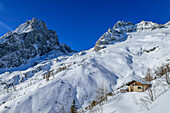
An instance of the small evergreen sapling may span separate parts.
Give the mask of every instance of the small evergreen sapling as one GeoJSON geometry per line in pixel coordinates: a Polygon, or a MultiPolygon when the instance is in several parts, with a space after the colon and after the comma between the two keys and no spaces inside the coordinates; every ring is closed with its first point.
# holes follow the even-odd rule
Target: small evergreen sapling
{"type": "Polygon", "coordinates": [[[75,99],[73,99],[73,102],[71,108],[71,113],[77,113],[76,110],[75,99]]]}

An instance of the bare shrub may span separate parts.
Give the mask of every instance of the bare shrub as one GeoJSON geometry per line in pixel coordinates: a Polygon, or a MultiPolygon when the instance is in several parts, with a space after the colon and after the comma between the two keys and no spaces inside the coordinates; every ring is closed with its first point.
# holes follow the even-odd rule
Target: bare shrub
{"type": "Polygon", "coordinates": [[[6,86],[5,85],[4,89],[7,89],[7,93],[9,93],[9,89],[10,85],[8,84],[6,83],[8,82],[4,82],[6,86]]]}
{"type": "Polygon", "coordinates": [[[135,96],[132,98],[134,103],[137,105],[139,104],[139,103],[135,96]]]}
{"type": "Polygon", "coordinates": [[[152,81],[154,79],[153,76],[153,75],[150,68],[149,67],[146,73],[145,80],[146,81],[152,81]]]}
{"type": "Polygon", "coordinates": [[[148,110],[149,111],[150,110],[148,101],[146,99],[140,98],[140,106],[148,110]]]}
{"type": "Polygon", "coordinates": [[[59,67],[56,72],[57,73],[62,71],[66,69],[67,68],[64,64],[64,66],[59,67]]]}
{"type": "Polygon", "coordinates": [[[13,87],[14,91],[16,91],[16,86],[14,84],[13,87]]]}
{"type": "Polygon", "coordinates": [[[166,81],[169,86],[170,84],[170,82],[169,73],[166,73],[166,81]]]}
{"type": "Polygon", "coordinates": [[[49,81],[50,73],[49,71],[46,75],[46,81],[49,81]]]}
{"type": "Polygon", "coordinates": [[[96,93],[96,99],[98,102],[98,104],[101,104],[105,101],[107,101],[107,94],[106,96],[107,92],[107,89],[103,83],[101,88],[98,88],[97,92],[96,93]]]}
{"type": "Polygon", "coordinates": [[[165,79],[167,84],[170,85],[170,76],[169,78],[170,70],[170,64],[166,63],[168,64],[163,64],[162,66],[158,67],[157,68],[155,72],[156,76],[161,77],[164,75],[165,75],[165,79]]]}
{"type": "Polygon", "coordinates": [[[43,75],[43,79],[46,79],[46,81],[49,81],[49,79],[53,74],[53,70],[48,71],[46,74],[43,75]]]}
{"type": "Polygon", "coordinates": [[[160,77],[166,74],[166,72],[167,74],[170,69],[169,68],[169,64],[164,65],[164,63],[162,66],[158,67],[157,68],[155,72],[156,75],[160,77]]]}
{"type": "Polygon", "coordinates": [[[108,93],[107,92],[106,96],[112,96],[116,95],[112,92],[108,93]]]}
{"type": "Polygon", "coordinates": [[[150,86],[147,91],[148,91],[147,95],[148,95],[150,100],[153,101],[154,101],[153,88],[152,90],[150,86]]]}
{"type": "Polygon", "coordinates": [[[92,103],[91,101],[89,106],[85,108],[85,110],[89,110],[90,112],[91,113],[102,113],[103,111],[103,102],[107,101],[107,96],[112,95],[114,94],[112,93],[107,93],[107,89],[104,84],[104,82],[101,87],[97,89],[99,90],[96,91],[96,100],[93,100],[92,103]]]}
{"type": "Polygon", "coordinates": [[[165,83],[164,85],[160,79],[158,79],[157,82],[159,84],[163,87],[165,93],[166,90],[165,85],[165,83]]]}
{"type": "Polygon", "coordinates": [[[155,100],[157,97],[156,92],[156,88],[157,88],[159,84],[158,83],[154,83],[156,84],[152,85],[153,92],[154,98],[155,100]]]}
{"type": "Polygon", "coordinates": [[[170,71],[170,67],[169,64],[166,64],[166,69],[167,73],[165,74],[166,76],[166,81],[169,86],[170,84],[170,79],[169,75],[170,71]]]}

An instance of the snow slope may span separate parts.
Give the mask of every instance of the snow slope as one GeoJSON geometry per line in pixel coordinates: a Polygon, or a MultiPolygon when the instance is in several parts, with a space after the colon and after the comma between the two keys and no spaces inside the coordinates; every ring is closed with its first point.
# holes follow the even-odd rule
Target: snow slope
{"type": "MultiPolygon", "coordinates": [[[[108,45],[103,49],[97,52],[94,51],[94,48],[76,53],[72,53],[56,57],[47,57],[47,59],[41,62],[36,65],[24,70],[15,71],[7,72],[0,74],[1,85],[0,88],[0,112],[3,113],[32,113],[47,113],[45,112],[53,113],[57,112],[61,113],[63,110],[67,112],[69,111],[74,98],[76,101],[76,105],[79,109],[82,105],[84,107],[88,105],[90,101],[94,100],[96,95],[96,91],[104,84],[107,89],[109,93],[124,84],[135,78],[144,77],[146,73],[148,67],[154,70],[158,66],[159,66],[163,63],[170,61],[170,27],[150,31],[132,32],[127,34],[129,38],[122,42],[118,42],[114,44],[108,45]],[[47,74],[50,69],[51,71],[51,76],[49,82],[42,78],[46,72],[47,74]],[[9,84],[11,83],[15,84],[16,92],[11,85],[7,94],[7,89],[4,89],[5,83],[9,84]]],[[[117,98],[114,98],[113,103],[120,101],[117,106],[117,108],[112,109],[110,105],[106,105],[114,112],[118,107],[121,112],[129,110],[133,105],[124,106],[123,104],[121,108],[121,103],[127,102],[129,97],[130,97],[136,94],[132,92],[132,95],[128,94],[124,94],[121,101],[119,99],[121,95],[117,98]]],[[[138,110],[135,107],[134,111],[138,110]]],[[[163,99],[159,100],[162,101],[163,99]]]]}
{"type": "MultiPolygon", "coordinates": [[[[169,107],[170,103],[169,104],[170,100],[169,96],[170,94],[170,85],[169,87],[166,83],[165,86],[165,91],[162,87],[161,84],[159,84],[158,80],[154,80],[152,83],[153,87],[154,86],[157,84],[158,84],[154,90],[153,89],[154,96],[154,100],[153,102],[148,99],[148,91],[142,92],[133,92],[121,93],[114,96],[109,97],[108,101],[104,103],[102,107],[103,107],[103,113],[169,113],[170,109],[169,107]],[[140,99],[144,99],[148,101],[147,104],[144,104],[144,103],[140,101],[140,99]],[[147,105],[148,109],[147,109],[145,105],[147,105]]],[[[163,77],[158,79],[161,81],[162,83],[165,79],[163,77]]],[[[94,109],[99,111],[99,106],[95,106],[94,109]]],[[[90,111],[86,112],[89,113],[89,112],[90,111]]]]}

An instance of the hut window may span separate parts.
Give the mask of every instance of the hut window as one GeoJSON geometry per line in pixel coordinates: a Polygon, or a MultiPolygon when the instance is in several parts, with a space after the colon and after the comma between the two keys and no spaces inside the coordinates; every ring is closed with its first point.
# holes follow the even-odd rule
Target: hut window
{"type": "Polygon", "coordinates": [[[138,87],[138,89],[141,89],[141,87],[138,87]]]}

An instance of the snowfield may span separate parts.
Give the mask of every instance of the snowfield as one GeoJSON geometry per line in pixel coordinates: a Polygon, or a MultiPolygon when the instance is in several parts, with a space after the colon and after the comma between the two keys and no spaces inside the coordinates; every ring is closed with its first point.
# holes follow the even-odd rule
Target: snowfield
{"type": "MultiPolygon", "coordinates": [[[[4,113],[61,113],[64,111],[69,112],[72,104],[73,99],[75,99],[77,108],[84,108],[90,104],[90,102],[94,100],[96,96],[96,91],[104,84],[108,92],[114,91],[119,87],[135,78],[140,78],[145,76],[148,68],[149,68],[153,71],[159,66],[165,63],[170,62],[170,27],[153,30],[128,33],[130,37],[122,42],[118,42],[114,44],[106,45],[107,47],[97,52],[95,52],[93,47],[92,49],[75,53],[71,53],[67,55],[58,56],[54,54],[46,55],[46,60],[40,60],[39,63],[34,66],[30,67],[26,65],[21,65],[29,68],[23,69],[19,67],[17,69],[1,69],[0,79],[1,83],[0,88],[0,112],[4,113]],[[15,85],[15,89],[11,86],[8,91],[4,89],[5,85],[4,82],[9,83],[7,84],[14,83],[15,85]],[[49,69],[51,71],[51,75],[48,82],[44,77],[44,74],[48,73],[49,69]]],[[[142,96],[147,94],[145,92],[141,93],[136,93],[136,92],[120,94],[110,98],[103,106],[103,112],[106,113],[167,113],[170,111],[169,105],[170,107],[169,98],[170,92],[167,85],[167,91],[157,98],[150,106],[152,107],[150,111],[148,111],[144,108],[142,108],[135,104],[133,100],[134,96],[142,96]]],[[[33,58],[29,63],[34,60],[33,58]]]]}
{"type": "MultiPolygon", "coordinates": [[[[162,78],[157,79],[152,82],[152,85],[157,87],[153,90],[154,96],[154,100],[153,102],[148,99],[148,93],[147,89],[145,92],[130,92],[117,94],[114,96],[109,97],[108,101],[104,103],[102,107],[103,111],[103,113],[169,113],[170,110],[169,105],[170,97],[169,99],[170,91],[170,86],[167,85],[164,80],[165,80],[163,76],[162,78]],[[149,102],[146,104],[141,101],[140,100],[140,99],[144,99],[149,102]],[[163,89],[162,85],[158,82],[159,80],[164,84],[165,90],[163,89]],[[147,109],[148,107],[148,111],[147,109]]],[[[101,112],[101,108],[98,107],[100,106],[95,106],[93,110],[96,111],[101,112]]],[[[87,113],[90,113],[90,111],[87,111],[87,113]]]]}

